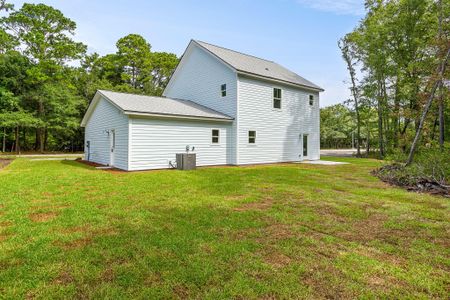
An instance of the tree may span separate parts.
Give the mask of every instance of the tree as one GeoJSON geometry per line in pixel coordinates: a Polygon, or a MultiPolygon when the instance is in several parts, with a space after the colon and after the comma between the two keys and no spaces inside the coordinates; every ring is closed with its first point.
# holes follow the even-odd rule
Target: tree
{"type": "MultiPolygon", "coordinates": [[[[350,69],[352,60],[358,62],[361,68],[354,80],[358,85],[352,84],[352,88],[360,93],[352,93],[353,99],[358,95],[358,112],[361,99],[365,99],[366,103],[377,112],[377,134],[380,157],[384,157],[386,153],[392,152],[398,149],[406,153],[419,129],[424,109],[426,104],[421,96],[425,91],[432,90],[428,80],[434,76],[433,66],[437,65],[437,58],[448,43],[448,38],[450,29],[449,22],[444,22],[444,16],[450,15],[450,6],[447,1],[417,0],[405,0],[389,1],[367,0],[366,4],[367,14],[356,28],[342,39],[339,45],[344,53],[344,59],[350,69]],[[436,43],[438,32],[440,37],[436,43]]],[[[439,107],[430,107],[431,111],[441,112],[435,122],[441,127],[445,121],[445,99],[439,102],[439,107]]],[[[435,135],[428,135],[425,142],[430,143],[430,138],[435,135]]],[[[358,113],[361,124],[365,122],[358,113]]],[[[422,129],[428,130],[423,124],[422,129]]]]}
{"type": "Polygon", "coordinates": [[[86,55],[86,46],[73,40],[76,24],[58,10],[43,4],[25,4],[18,10],[4,0],[0,0],[0,10],[4,16],[0,18],[0,126],[1,150],[52,150],[83,149],[83,132],[79,125],[90,100],[98,89],[105,89],[117,91],[153,95],[160,95],[179,60],[174,54],[163,52],[152,53],[150,44],[140,35],[131,34],[117,40],[117,52],[101,56],[95,53],[86,55]],[[74,67],[74,61],[79,61],[81,65],[74,67]]]}
{"type": "Polygon", "coordinates": [[[6,29],[15,35],[23,47],[19,48],[34,64],[27,71],[28,82],[35,86],[35,91],[28,93],[28,101],[33,104],[37,112],[37,116],[41,121],[42,127],[37,128],[36,137],[36,145],[40,151],[44,151],[46,132],[48,123],[46,106],[51,99],[46,98],[43,87],[51,82],[55,83],[62,79],[63,71],[65,65],[68,61],[81,58],[87,47],[81,43],[75,42],[70,37],[76,28],[76,23],[66,17],[58,10],[43,4],[29,4],[25,3],[19,11],[14,11],[8,16],[1,19],[1,22],[6,29]]]}
{"type": "Polygon", "coordinates": [[[118,40],[116,44],[118,51],[117,56],[122,64],[123,69],[123,73],[122,79],[129,84],[135,89],[143,89],[145,84],[151,80],[151,46],[143,37],[137,34],[130,34],[118,40]]]}
{"type": "Polygon", "coordinates": [[[341,50],[343,58],[347,65],[347,68],[349,72],[352,85],[350,89],[353,97],[355,111],[356,115],[357,137],[357,157],[361,157],[361,152],[360,148],[361,144],[361,124],[359,107],[358,100],[359,94],[358,89],[356,83],[356,74],[354,66],[355,66],[356,62],[354,62],[355,55],[355,51],[356,50],[352,49],[351,41],[347,36],[338,41],[338,46],[341,50]]]}
{"type": "Polygon", "coordinates": [[[443,83],[443,76],[445,73],[446,66],[448,62],[450,54],[450,48],[448,48],[444,58],[438,69],[438,77],[434,84],[427,102],[423,110],[422,115],[420,119],[419,125],[410,150],[406,165],[410,165],[412,163],[413,159],[417,146],[423,127],[425,120],[430,108],[434,98],[436,92],[443,83]]]}
{"type": "Polygon", "coordinates": [[[152,66],[152,72],[151,70],[152,78],[152,86],[154,90],[154,95],[161,95],[169,80],[173,72],[177,66],[179,61],[176,55],[172,53],[162,52],[155,52],[151,54],[152,66]]]}
{"type": "Polygon", "coordinates": [[[352,112],[348,107],[342,104],[338,104],[331,106],[320,109],[320,120],[321,128],[320,126],[321,148],[335,148],[350,147],[353,133],[355,129],[355,124],[352,112]]]}

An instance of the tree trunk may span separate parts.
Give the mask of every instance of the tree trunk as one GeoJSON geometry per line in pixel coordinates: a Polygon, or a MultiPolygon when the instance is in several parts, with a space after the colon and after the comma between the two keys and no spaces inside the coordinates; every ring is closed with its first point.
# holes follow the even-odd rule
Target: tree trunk
{"type": "Polygon", "coordinates": [[[358,97],[358,93],[356,83],[354,65],[353,67],[351,53],[349,50],[349,47],[346,40],[342,39],[338,44],[338,45],[341,50],[344,59],[347,65],[347,68],[350,74],[351,81],[352,85],[351,89],[352,95],[354,99],[354,103],[356,116],[357,130],[357,157],[361,157],[360,145],[361,145],[360,121],[358,97]]]}
{"type": "Polygon", "coordinates": [[[34,149],[36,152],[39,148],[40,140],[39,130],[37,127],[35,130],[35,140],[34,149]]]}
{"type": "Polygon", "coordinates": [[[47,150],[48,148],[48,129],[46,128],[44,128],[44,137],[43,142],[44,140],[43,145],[43,150],[42,152],[47,150]]]}
{"type": "MultiPolygon", "coordinates": [[[[398,80],[397,78],[396,84],[394,100],[394,107],[393,128],[393,146],[394,148],[398,148],[399,142],[399,123],[400,117],[399,119],[400,109],[399,89],[398,85],[399,86],[398,80]]],[[[397,77],[398,79],[398,74],[397,77]]]]}
{"type": "Polygon", "coordinates": [[[26,127],[22,128],[22,135],[23,143],[22,145],[25,152],[28,148],[26,136],[26,127]]]}
{"type": "MultiPolygon", "coordinates": [[[[36,142],[39,142],[38,147],[39,145],[39,150],[40,152],[44,152],[44,138],[45,128],[41,127],[37,129],[37,134],[39,137],[39,141],[36,142]]],[[[38,115],[42,118],[43,118],[44,110],[44,105],[42,101],[40,99],[38,106],[38,115]]]]}
{"type": "Polygon", "coordinates": [[[384,156],[384,147],[383,128],[383,120],[382,101],[382,86],[380,80],[378,83],[379,89],[378,94],[379,92],[378,99],[377,111],[378,115],[378,128],[379,148],[379,155],[382,160],[384,156]]]}
{"type": "Polygon", "coordinates": [[[439,76],[434,85],[429,97],[419,122],[419,126],[412,144],[406,165],[410,165],[413,161],[413,159],[417,146],[424,123],[429,110],[433,101],[436,90],[442,85],[442,80],[443,76],[450,53],[450,48],[449,48],[443,61],[439,69],[439,76]]]}
{"type": "Polygon", "coordinates": [[[19,127],[18,125],[15,129],[15,152],[18,154],[20,154],[20,144],[19,127]]]}
{"type": "MultiPolygon", "coordinates": [[[[439,144],[442,151],[444,148],[445,122],[444,117],[444,96],[443,98],[444,88],[442,82],[440,88],[439,110],[439,144]]],[[[443,17],[442,10],[442,0],[438,0],[439,12],[439,17],[438,30],[439,40],[442,40],[442,21],[443,17]]]]}
{"type": "Polygon", "coordinates": [[[6,127],[4,127],[3,130],[2,146],[2,151],[3,153],[6,152],[6,127]]]}
{"type": "Polygon", "coordinates": [[[369,155],[370,149],[370,131],[367,132],[366,147],[366,157],[370,156],[369,155]]]}
{"type": "Polygon", "coordinates": [[[439,109],[439,144],[442,151],[444,148],[445,124],[444,111],[444,98],[443,96],[444,92],[444,88],[442,84],[441,83],[440,90],[439,109]]]}

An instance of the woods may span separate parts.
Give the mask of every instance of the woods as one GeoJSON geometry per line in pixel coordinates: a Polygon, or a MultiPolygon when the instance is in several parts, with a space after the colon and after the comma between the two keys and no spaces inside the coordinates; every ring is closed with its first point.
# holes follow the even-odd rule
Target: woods
{"type": "MultiPolygon", "coordinates": [[[[351,131],[355,133],[358,147],[368,145],[377,152],[378,157],[383,158],[394,153],[402,153],[410,158],[405,160],[409,165],[417,148],[424,147],[429,148],[438,147],[446,154],[445,141],[449,142],[450,136],[447,124],[450,120],[449,101],[449,73],[447,68],[450,43],[450,3],[446,1],[416,0],[372,1],[365,1],[367,13],[354,30],[343,37],[338,44],[350,78],[349,87],[352,97],[346,101],[348,112],[352,117],[351,131]]],[[[322,111],[322,120],[326,115],[327,108],[322,111]]],[[[323,135],[323,143],[327,137],[323,135]]]]}
{"type": "Polygon", "coordinates": [[[0,20],[0,126],[1,148],[2,152],[13,151],[83,151],[83,135],[79,125],[84,112],[97,89],[104,89],[150,95],[160,95],[178,61],[177,55],[171,53],[151,51],[151,44],[138,34],[130,34],[119,39],[116,44],[117,52],[102,56],[96,53],[87,53],[87,46],[73,39],[76,29],[75,22],[64,16],[59,10],[43,4],[24,4],[20,9],[16,9],[4,0],[0,0],[0,11],[3,16],[0,20]]]}

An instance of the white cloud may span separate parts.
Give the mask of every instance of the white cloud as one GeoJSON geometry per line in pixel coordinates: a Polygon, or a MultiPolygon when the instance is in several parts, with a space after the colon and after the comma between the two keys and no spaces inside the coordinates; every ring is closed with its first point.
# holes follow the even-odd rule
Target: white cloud
{"type": "Polygon", "coordinates": [[[297,0],[297,2],[308,7],[319,10],[333,13],[343,15],[354,15],[359,16],[364,15],[364,4],[362,0],[297,0]]]}

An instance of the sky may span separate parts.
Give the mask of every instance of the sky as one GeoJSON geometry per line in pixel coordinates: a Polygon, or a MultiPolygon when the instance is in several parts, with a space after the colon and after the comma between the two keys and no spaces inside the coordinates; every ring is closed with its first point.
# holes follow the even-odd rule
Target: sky
{"type": "Polygon", "coordinates": [[[10,0],[18,10],[24,2],[43,3],[55,7],[78,24],[74,39],[88,45],[88,52],[96,52],[102,55],[116,52],[115,42],[120,38],[131,33],[141,34],[152,46],[152,51],[164,51],[182,55],[189,41],[195,39],[207,42],[277,62],[325,89],[320,97],[321,107],[327,106],[345,101],[351,96],[348,87],[348,74],[337,44],[338,39],[353,29],[364,14],[363,0],[204,0],[127,0],[64,0],[18,1],[10,0]]]}

